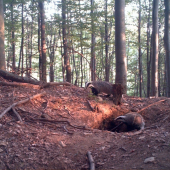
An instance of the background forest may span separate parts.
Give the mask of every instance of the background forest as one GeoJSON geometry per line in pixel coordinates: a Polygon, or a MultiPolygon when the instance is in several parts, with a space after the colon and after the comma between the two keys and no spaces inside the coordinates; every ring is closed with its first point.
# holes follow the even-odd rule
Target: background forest
{"type": "MultiPolygon", "coordinates": [[[[3,0],[4,19],[5,27],[5,50],[6,70],[22,76],[26,76],[40,80],[47,81],[68,81],[81,87],[84,87],[86,81],[98,79],[105,80],[115,83],[116,69],[115,44],[115,1],[113,0],[63,0],[59,1],[51,0],[46,1],[30,0],[3,0]],[[91,73],[92,56],[95,64],[94,70],[97,76],[93,77],[91,73]],[[70,75],[71,79],[69,80],[65,73],[70,75]],[[63,55],[66,51],[67,58],[63,55]],[[45,67],[45,71],[41,68],[45,67]]],[[[153,50],[152,42],[154,5],[155,1],[159,2],[158,7],[158,25],[157,23],[159,41],[158,52],[158,96],[169,96],[168,89],[168,62],[169,53],[165,53],[166,45],[170,43],[168,39],[167,44],[164,37],[167,29],[168,31],[166,38],[169,38],[169,25],[166,25],[166,15],[168,20],[169,14],[169,2],[161,0],[140,0],[136,1],[132,0],[125,0],[125,24],[126,46],[127,74],[127,94],[142,97],[148,97],[151,93],[152,62],[153,50]],[[168,12],[165,15],[165,6],[168,12]]]]}

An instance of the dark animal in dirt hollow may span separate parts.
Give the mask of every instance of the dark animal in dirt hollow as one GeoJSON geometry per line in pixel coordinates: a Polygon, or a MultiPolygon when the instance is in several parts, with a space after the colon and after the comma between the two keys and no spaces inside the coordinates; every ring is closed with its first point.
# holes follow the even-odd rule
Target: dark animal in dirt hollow
{"type": "Polygon", "coordinates": [[[109,97],[112,93],[112,84],[106,81],[90,81],[92,82],[87,82],[85,86],[87,88],[85,89],[90,88],[92,89],[92,93],[97,96],[99,93],[106,93],[109,97]]]}
{"type": "Polygon", "coordinates": [[[125,123],[127,126],[127,131],[131,131],[136,129],[137,130],[143,130],[145,125],[144,119],[143,118],[139,113],[135,112],[130,112],[132,113],[128,113],[123,116],[120,116],[115,119],[115,121],[119,121],[125,123]]]}

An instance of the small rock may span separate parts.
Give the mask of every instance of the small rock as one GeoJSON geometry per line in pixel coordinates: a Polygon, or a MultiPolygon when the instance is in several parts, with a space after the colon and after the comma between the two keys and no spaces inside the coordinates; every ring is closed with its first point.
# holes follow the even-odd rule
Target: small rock
{"type": "Polygon", "coordinates": [[[66,147],[66,144],[62,141],[59,142],[59,143],[62,147],[66,147]]]}
{"type": "Polygon", "coordinates": [[[103,101],[103,100],[99,95],[98,97],[98,101],[103,101]]]}
{"type": "Polygon", "coordinates": [[[85,136],[92,135],[92,133],[88,133],[84,132],[84,134],[85,136]]]}
{"type": "Polygon", "coordinates": [[[139,138],[140,140],[145,138],[145,136],[140,136],[139,138]]]}
{"type": "Polygon", "coordinates": [[[146,158],[144,161],[144,163],[153,163],[155,161],[155,157],[148,157],[150,158],[146,158]]]}
{"type": "Polygon", "coordinates": [[[3,152],[3,151],[0,147],[0,153],[3,152]]]}
{"type": "Polygon", "coordinates": [[[0,146],[7,146],[7,142],[5,141],[0,141],[0,146]]]}
{"type": "Polygon", "coordinates": [[[99,150],[104,150],[105,148],[105,146],[101,147],[100,146],[99,150]]]}

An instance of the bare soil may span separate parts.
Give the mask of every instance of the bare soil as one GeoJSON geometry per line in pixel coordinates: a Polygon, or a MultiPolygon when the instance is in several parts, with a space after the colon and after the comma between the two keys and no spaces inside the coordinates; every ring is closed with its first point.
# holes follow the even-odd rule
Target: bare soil
{"type": "Polygon", "coordinates": [[[90,151],[93,157],[96,169],[170,169],[170,99],[165,97],[157,98],[144,98],[125,96],[122,99],[122,104],[116,107],[111,100],[107,98],[103,100],[91,96],[82,88],[73,86],[69,87],[49,87],[41,90],[23,87],[18,87],[0,86],[0,114],[6,109],[14,103],[28,98],[36,94],[46,91],[46,95],[32,100],[14,107],[23,120],[21,123],[12,110],[6,113],[0,120],[0,169],[50,169],[80,169],[84,170],[89,169],[89,161],[86,152],[90,151]],[[126,114],[133,111],[138,112],[145,118],[145,130],[137,134],[136,132],[127,132],[119,133],[106,130],[113,128],[116,124],[112,123],[117,116],[126,114]],[[95,111],[92,111],[87,101],[88,100],[95,111]]]}

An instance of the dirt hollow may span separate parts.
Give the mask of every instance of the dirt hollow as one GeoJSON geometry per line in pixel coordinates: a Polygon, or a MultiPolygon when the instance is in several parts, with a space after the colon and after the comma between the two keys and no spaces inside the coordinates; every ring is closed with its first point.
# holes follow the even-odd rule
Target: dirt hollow
{"type": "Polygon", "coordinates": [[[96,169],[170,169],[170,98],[143,98],[124,96],[120,106],[115,106],[111,100],[107,99],[102,100],[89,96],[87,92],[82,88],[73,86],[71,87],[51,87],[41,90],[23,87],[16,87],[0,86],[0,115],[13,104],[45,91],[46,94],[25,103],[14,106],[16,112],[20,115],[22,122],[19,121],[14,111],[10,109],[0,120],[0,169],[8,170],[15,169],[82,169],[82,170],[89,169],[89,160],[86,152],[90,151],[94,161],[96,169]],[[119,133],[105,130],[111,128],[111,121],[118,116],[133,111],[138,112],[145,118],[145,130],[137,135],[136,132],[127,132],[119,133]],[[87,101],[87,98],[94,110],[96,111],[92,111],[87,101]]]}

